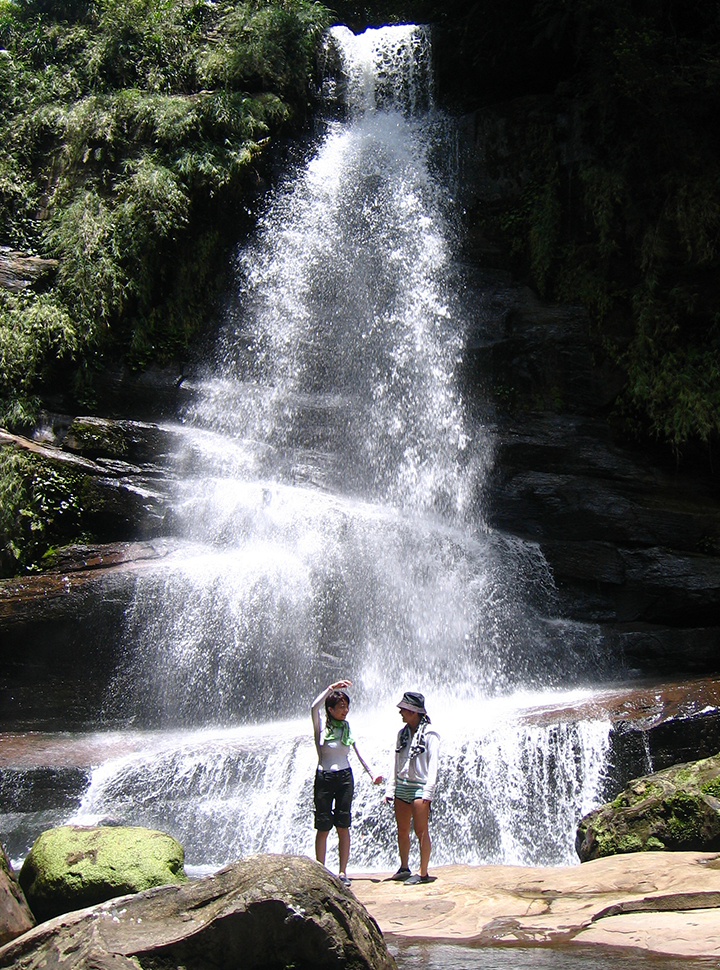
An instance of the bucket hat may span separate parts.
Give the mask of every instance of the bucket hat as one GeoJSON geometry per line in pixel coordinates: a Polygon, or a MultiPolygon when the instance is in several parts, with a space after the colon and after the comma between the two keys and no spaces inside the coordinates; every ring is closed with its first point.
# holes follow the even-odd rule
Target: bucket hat
{"type": "Polygon", "coordinates": [[[416,692],[406,691],[401,700],[397,705],[397,708],[404,709],[426,715],[428,714],[425,708],[425,699],[423,694],[416,692]]]}

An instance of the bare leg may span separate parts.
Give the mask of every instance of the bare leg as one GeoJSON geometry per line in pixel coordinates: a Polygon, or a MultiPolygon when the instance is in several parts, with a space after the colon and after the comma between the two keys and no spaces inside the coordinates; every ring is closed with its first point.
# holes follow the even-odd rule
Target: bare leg
{"type": "Polygon", "coordinates": [[[315,847],[316,857],[317,861],[324,865],[326,856],[326,848],[328,835],[327,831],[316,830],[315,847]]]}
{"type": "Polygon", "coordinates": [[[431,850],[431,843],[428,826],[430,804],[430,800],[419,799],[415,799],[411,807],[413,824],[414,830],[419,842],[420,852],[420,867],[419,872],[422,877],[428,875],[428,867],[431,850]]]}
{"type": "Polygon", "coordinates": [[[349,857],[350,845],[350,830],[346,828],[337,827],[338,838],[339,842],[339,875],[346,875],[346,870],[349,857]]]}
{"type": "Polygon", "coordinates": [[[412,816],[412,805],[395,798],[394,802],[394,806],[397,829],[397,838],[400,861],[401,868],[405,869],[409,868],[410,836],[410,828],[412,816]]]}

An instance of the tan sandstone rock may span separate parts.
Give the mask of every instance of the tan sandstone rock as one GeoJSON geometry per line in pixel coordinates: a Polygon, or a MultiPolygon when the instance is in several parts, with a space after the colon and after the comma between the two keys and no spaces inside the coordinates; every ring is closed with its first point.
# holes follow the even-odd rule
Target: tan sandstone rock
{"type": "Polygon", "coordinates": [[[12,940],[31,929],[35,921],[17,881],[4,849],[0,846],[0,945],[12,940]]]}
{"type": "Polygon", "coordinates": [[[545,868],[502,866],[448,866],[431,870],[437,879],[428,885],[406,886],[374,876],[353,877],[352,889],[376,919],[384,935],[403,939],[498,945],[606,944],[684,956],[720,956],[720,857],[717,853],[647,852],[599,859],[578,866],[545,868]]]}

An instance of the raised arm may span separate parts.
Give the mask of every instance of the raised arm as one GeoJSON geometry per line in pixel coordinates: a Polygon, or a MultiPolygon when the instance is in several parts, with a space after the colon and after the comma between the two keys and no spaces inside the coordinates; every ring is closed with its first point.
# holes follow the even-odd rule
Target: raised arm
{"type": "Polygon", "coordinates": [[[315,743],[319,755],[321,728],[321,710],[325,700],[331,691],[336,690],[341,690],[351,686],[351,682],[347,680],[342,680],[328,686],[312,703],[311,708],[311,714],[313,725],[315,743]]]}

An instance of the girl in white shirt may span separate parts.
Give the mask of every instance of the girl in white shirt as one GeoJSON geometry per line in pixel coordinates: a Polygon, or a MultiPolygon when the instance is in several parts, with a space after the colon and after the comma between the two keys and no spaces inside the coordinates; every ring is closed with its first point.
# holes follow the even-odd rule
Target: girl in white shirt
{"type": "Polygon", "coordinates": [[[315,742],[318,754],[318,765],[314,782],[315,825],[316,831],[315,849],[317,861],[324,865],[328,832],[335,826],[338,834],[339,848],[339,879],[348,887],[350,882],[346,872],[350,846],[351,807],[354,790],[354,778],[348,759],[350,748],[354,749],[360,763],[376,785],[383,781],[383,776],[375,776],[360,754],[352,737],[347,719],[350,700],[344,689],[352,685],[348,680],[342,680],[329,686],[313,702],[311,708],[315,742]],[[325,709],[325,724],[323,729],[320,711],[324,701],[325,709]]]}

